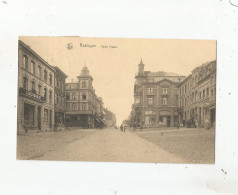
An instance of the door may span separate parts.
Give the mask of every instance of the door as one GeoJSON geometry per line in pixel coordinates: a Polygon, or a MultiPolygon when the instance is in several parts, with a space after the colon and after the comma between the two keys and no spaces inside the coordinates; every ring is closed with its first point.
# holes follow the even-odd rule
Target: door
{"type": "Polygon", "coordinates": [[[50,128],[52,128],[52,110],[50,110],[50,128]]]}
{"type": "Polygon", "coordinates": [[[37,113],[38,120],[37,118],[38,122],[38,130],[41,130],[41,108],[39,105],[38,110],[38,115],[37,113]]]}

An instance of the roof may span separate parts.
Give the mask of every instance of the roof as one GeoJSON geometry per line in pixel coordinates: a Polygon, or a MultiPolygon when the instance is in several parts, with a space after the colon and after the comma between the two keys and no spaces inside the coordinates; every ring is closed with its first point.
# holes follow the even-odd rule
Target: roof
{"type": "Polygon", "coordinates": [[[148,76],[182,76],[180,75],[175,73],[169,72],[160,71],[156,72],[152,72],[148,73],[148,76]]]}
{"type": "Polygon", "coordinates": [[[60,74],[66,78],[68,77],[59,67],[55,66],[52,67],[56,69],[55,70],[59,72],[60,74]]]}
{"type": "Polygon", "coordinates": [[[18,45],[20,45],[24,48],[28,50],[28,51],[32,53],[32,55],[33,55],[39,59],[37,60],[39,60],[47,66],[49,67],[47,68],[49,68],[53,71],[55,72],[55,68],[52,66],[47,62],[37,53],[28,45],[23,42],[24,41],[18,40],[18,45]]]}

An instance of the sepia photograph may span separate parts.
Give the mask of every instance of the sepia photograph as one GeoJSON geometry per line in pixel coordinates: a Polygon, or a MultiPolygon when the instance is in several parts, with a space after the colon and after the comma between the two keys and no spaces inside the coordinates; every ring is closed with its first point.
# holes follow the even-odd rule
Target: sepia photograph
{"type": "Polygon", "coordinates": [[[216,90],[216,40],[154,39],[122,38],[90,38],[75,36],[20,36],[18,42],[18,76],[17,119],[17,160],[85,161],[98,162],[122,162],[211,164],[215,164],[216,90]]]}

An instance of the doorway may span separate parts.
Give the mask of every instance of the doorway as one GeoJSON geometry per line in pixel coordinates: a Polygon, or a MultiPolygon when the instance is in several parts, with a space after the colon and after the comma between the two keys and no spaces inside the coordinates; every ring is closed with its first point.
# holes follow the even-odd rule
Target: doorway
{"type": "Polygon", "coordinates": [[[38,119],[38,130],[41,130],[41,108],[42,107],[38,106],[38,115],[37,113],[38,119]]]}

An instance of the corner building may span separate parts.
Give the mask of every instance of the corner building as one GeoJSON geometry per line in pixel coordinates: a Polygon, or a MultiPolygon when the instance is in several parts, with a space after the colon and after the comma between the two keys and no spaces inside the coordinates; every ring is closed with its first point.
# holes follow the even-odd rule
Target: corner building
{"type": "Polygon", "coordinates": [[[88,68],[85,65],[82,70],[80,75],[78,77],[78,82],[73,83],[73,82],[65,84],[66,102],[66,114],[65,125],[68,127],[73,127],[92,128],[97,127],[103,124],[103,103],[102,98],[98,97],[97,96],[94,89],[92,85],[93,79],[89,72],[88,68]]]}
{"type": "Polygon", "coordinates": [[[150,127],[162,127],[160,126],[172,127],[176,125],[179,121],[179,117],[178,110],[179,112],[178,97],[178,84],[186,77],[172,73],[163,72],[163,71],[156,72],[144,71],[144,65],[142,59],[138,67],[138,73],[135,77],[136,81],[134,87],[134,103],[132,106],[132,111],[131,116],[135,124],[130,124],[132,125],[150,127]]]}
{"type": "Polygon", "coordinates": [[[31,131],[49,131],[53,130],[54,126],[54,79],[55,71],[53,67],[52,67],[35,52],[27,45],[20,40],[18,43],[18,113],[17,115],[18,133],[21,133],[31,131]]]}

